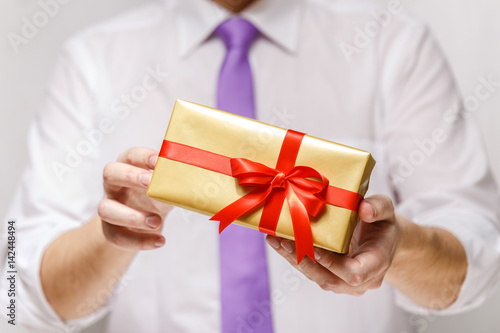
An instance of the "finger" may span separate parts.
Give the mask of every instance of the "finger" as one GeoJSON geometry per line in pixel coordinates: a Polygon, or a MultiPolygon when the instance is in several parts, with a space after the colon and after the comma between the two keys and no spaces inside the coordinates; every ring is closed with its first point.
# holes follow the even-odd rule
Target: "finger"
{"type": "Polygon", "coordinates": [[[394,218],[394,209],[393,204],[391,199],[385,195],[379,194],[366,198],[360,203],[358,211],[359,216],[362,221],[369,223],[373,222],[386,220],[394,218]]]}
{"type": "Polygon", "coordinates": [[[125,227],[114,225],[103,221],[102,225],[104,234],[106,238],[110,243],[119,248],[129,250],[149,250],[161,247],[165,244],[165,238],[159,234],[135,232],[125,227]]]}
{"type": "Polygon", "coordinates": [[[151,230],[155,230],[159,228],[162,222],[161,217],[156,214],[152,214],[134,209],[120,203],[114,200],[108,199],[103,199],[98,207],[98,214],[102,220],[115,225],[138,229],[151,230]]]}
{"type": "MultiPolygon", "coordinates": [[[[289,245],[294,243],[291,241],[272,236],[267,236],[267,240],[269,244],[293,266],[311,280],[319,285],[323,290],[338,293],[360,296],[370,289],[376,289],[380,287],[383,280],[383,276],[376,276],[358,285],[351,285],[341,278],[337,276],[323,266],[319,262],[315,263],[307,257],[302,260],[300,264],[296,265],[296,255],[294,250],[294,246],[290,247],[289,245]]],[[[321,250],[328,254],[335,254],[328,251],[321,250]]],[[[342,257],[342,255],[338,255],[337,256],[342,257]]]]}
{"type": "Polygon", "coordinates": [[[370,282],[380,276],[382,272],[388,268],[387,263],[381,251],[372,250],[360,253],[353,258],[345,255],[335,253],[322,249],[316,248],[315,253],[316,261],[331,273],[337,276],[351,286],[355,287],[359,287],[370,282]]]}
{"type": "Polygon", "coordinates": [[[268,236],[268,243],[291,264],[309,278],[319,284],[324,289],[331,289],[330,291],[353,294],[357,294],[361,290],[366,290],[376,279],[382,275],[381,273],[387,270],[389,261],[384,257],[384,253],[379,249],[367,249],[359,254],[354,258],[344,255],[335,253],[318,248],[315,248],[315,258],[318,264],[314,264],[309,258],[305,258],[297,265],[297,260],[294,242],[289,240],[268,236]],[[276,239],[279,240],[279,247],[277,247],[276,239]]]}
{"type": "Polygon", "coordinates": [[[111,162],[104,167],[103,174],[104,184],[105,188],[112,187],[144,188],[148,187],[151,180],[152,174],[151,172],[135,166],[119,162],[111,162]]]}
{"type": "Polygon", "coordinates": [[[134,147],[129,149],[123,153],[118,157],[117,161],[135,166],[141,168],[150,170],[154,169],[158,156],[158,152],[154,150],[148,148],[142,147],[134,147]]]}
{"type": "Polygon", "coordinates": [[[297,264],[297,259],[295,249],[291,241],[268,235],[266,239],[269,244],[284,258],[295,268],[305,275],[309,279],[315,282],[324,290],[339,293],[352,293],[354,289],[341,279],[330,272],[322,266],[313,262],[310,258],[306,257],[301,260],[300,264],[297,264]]]}

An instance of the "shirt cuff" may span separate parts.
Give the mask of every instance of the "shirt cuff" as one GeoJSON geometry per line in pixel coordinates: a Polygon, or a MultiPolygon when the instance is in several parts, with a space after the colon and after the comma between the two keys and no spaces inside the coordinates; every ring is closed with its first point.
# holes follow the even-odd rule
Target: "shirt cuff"
{"type": "MultiPolygon", "coordinates": [[[[423,226],[436,227],[446,230],[452,234],[460,241],[464,248],[467,256],[468,266],[465,279],[461,287],[458,297],[452,305],[442,310],[434,310],[418,305],[396,289],[396,301],[397,305],[409,312],[421,315],[446,315],[460,313],[479,306],[490,296],[495,292],[500,276],[500,255],[499,232],[498,228],[493,221],[482,215],[469,210],[462,210],[456,209],[451,212],[445,211],[436,212],[414,219],[415,223],[423,226]]],[[[451,296],[450,291],[445,288],[440,295],[436,295],[435,301],[437,306],[451,296]]]]}
{"type": "MultiPolygon", "coordinates": [[[[28,246],[31,254],[29,262],[25,260],[19,271],[20,286],[19,301],[20,311],[19,322],[22,326],[36,330],[38,332],[66,332],[71,333],[78,332],[87,327],[95,323],[100,319],[108,312],[110,300],[96,311],[84,317],[67,321],[63,321],[51,306],[46,297],[42,287],[40,275],[40,268],[43,255],[47,247],[57,238],[71,229],[51,227],[36,230],[40,235],[44,235],[44,241],[32,242],[28,246]]],[[[89,298],[81,303],[82,309],[87,306],[93,306],[97,300],[93,298],[89,298]]]]}

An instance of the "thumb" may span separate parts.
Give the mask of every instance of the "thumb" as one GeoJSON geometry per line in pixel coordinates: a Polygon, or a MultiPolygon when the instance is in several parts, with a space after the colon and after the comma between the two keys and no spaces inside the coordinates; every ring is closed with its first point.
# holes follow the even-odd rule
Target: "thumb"
{"type": "Polygon", "coordinates": [[[362,221],[369,223],[371,223],[379,221],[388,220],[394,217],[394,209],[392,201],[387,195],[377,194],[370,197],[366,198],[360,203],[358,211],[359,216],[362,221]]]}

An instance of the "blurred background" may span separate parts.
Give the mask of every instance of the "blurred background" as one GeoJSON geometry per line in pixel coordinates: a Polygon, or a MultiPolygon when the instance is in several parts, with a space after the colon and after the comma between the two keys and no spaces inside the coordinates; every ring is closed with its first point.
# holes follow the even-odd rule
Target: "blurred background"
{"type": "MultiPolygon", "coordinates": [[[[46,0],[3,0],[0,4],[0,170],[0,230],[4,232],[3,220],[13,192],[16,187],[27,159],[26,144],[27,129],[43,97],[45,85],[51,73],[61,43],[80,29],[146,2],[159,0],[58,0],[59,10],[23,44],[16,49],[11,44],[8,37],[11,32],[20,35],[25,18],[31,20],[41,9],[46,0]]],[[[492,77],[493,81],[500,82],[500,1],[496,0],[401,0],[404,11],[420,18],[428,23],[448,58],[464,97],[474,98],[476,87],[481,84],[481,78],[492,77]]],[[[434,333],[443,332],[466,333],[500,333],[500,292],[497,292],[486,304],[468,313],[444,318],[431,316],[415,319],[415,325],[418,332],[434,333]]],[[[487,99],[481,100],[472,113],[479,123],[483,134],[497,182],[500,177],[500,84],[487,99]]],[[[2,309],[0,320],[0,332],[27,332],[6,324],[2,309]]],[[[85,332],[98,333],[101,329],[99,324],[85,332]]],[[[386,4],[391,0],[379,1],[386,4]]]]}

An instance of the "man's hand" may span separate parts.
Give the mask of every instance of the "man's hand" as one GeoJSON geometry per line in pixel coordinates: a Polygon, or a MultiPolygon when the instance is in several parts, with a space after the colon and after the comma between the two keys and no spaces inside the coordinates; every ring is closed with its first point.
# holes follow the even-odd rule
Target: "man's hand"
{"type": "Polygon", "coordinates": [[[146,196],[146,190],[149,184],[158,153],[146,148],[133,148],[120,155],[117,162],[108,164],[103,172],[105,195],[98,208],[98,215],[80,227],[63,234],[53,241],[44,253],[40,270],[41,282],[47,299],[59,316],[64,320],[80,318],[95,311],[103,305],[114,290],[117,278],[123,274],[138,251],[161,247],[166,241],[160,233],[162,221],[172,206],[152,199],[146,196]]]}
{"type": "Polygon", "coordinates": [[[398,237],[398,230],[393,206],[391,201],[388,197],[381,195],[376,195],[362,201],[359,208],[359,222],[352,239],[349,254],[345,255],[330,252],[319,248],[315,249],[316,264],[306,256],[298,266],[297,261],[294,241],[268,236],[267,241],[279,253],[307,277],[318,284],[323,290],[354,295],[363,295],[367,290],[379,288],[390,265],[394,255],[398,237]]]}
{"type": "Polygon", "coordinates": [[[359,208],[359,221],[353,236],[349,253],[345,255],[333,253],[319,248],[315,249],[317,264],[305,257],[298,266],[296,262],[295,242],[268,235],[267,241],[281,255],[306,276],[325,290],[340,293],[355,295],[363,295],[368,289],[378,289],[384,279],[393,285],[411,299],[422,306],[434,309],[443,309],[450,306],[457,298],[467,271],[467,259],[463,245],[450,233],[443,229],[420,226],[403,217],[395,214],[391,199],[382,195],[376,195],[362,201],[359,208]]]}
{"type": "Polygon", "coordinates": [[[148,250],[164,246],[165,239],[160,233],[163,220],[172,206],[147,197],[146,191],[151,179],[153,169],[156,163],[158,152],[147,148],[132,148],[121,154],[116,162],[109,163],[104,169],[103,173],[105,196],[98,208],[98,214],[102,221],[103,232],[107,240],[119,248],[130,250],[148,250]]]}

